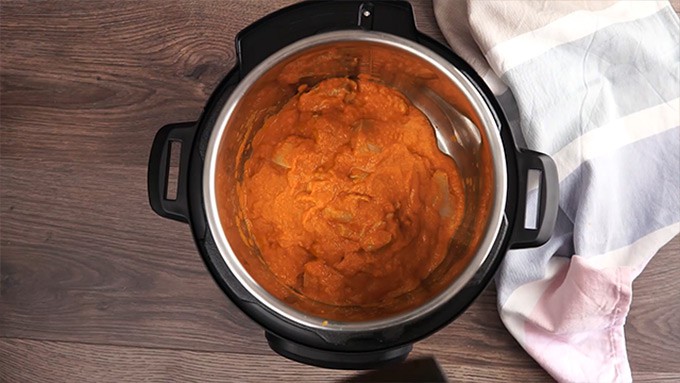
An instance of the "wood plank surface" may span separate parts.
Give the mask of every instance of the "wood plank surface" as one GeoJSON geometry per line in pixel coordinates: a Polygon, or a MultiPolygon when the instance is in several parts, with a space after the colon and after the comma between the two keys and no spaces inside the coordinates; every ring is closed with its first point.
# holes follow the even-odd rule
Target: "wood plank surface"
{"type": "MultiPolygon", "coordinates": [[[[262,330],[231,304],[210,277],[194,247],[188,226],[157,217],[147,205],[146,168],[151,141],[158,128],[168,123],[196,119],[213,89],[234,63],[234,38],[237,32],[260,17],[295,1],[160,0],[140,1],[21,1],[0,1],[0,382],[80,381],[261,381],[276,378],[285,381],[344,379],[355,374],[311,368],[279,358],[267,347],[262,330]]],[[[544,381],[549,378],[505,330],[497,314],[494,288],[490,286],[466,312],[448,327],[416,345],[414,355],[434,355],[452,381],[544,381]]],[[[634,285],[635,297],[626,328],[629,356],[636,380],[680,380],[680,261],[680,238],[676,238],[657,255],[634,285]]],[[[413,1],[419,28],[441,41],[429,0],[413,1]]]]}

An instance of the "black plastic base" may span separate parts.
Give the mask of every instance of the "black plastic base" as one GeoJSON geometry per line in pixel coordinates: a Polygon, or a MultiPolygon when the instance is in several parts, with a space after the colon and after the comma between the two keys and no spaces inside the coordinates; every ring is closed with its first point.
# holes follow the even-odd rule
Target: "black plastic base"
{"type": "Polygon", "coordinates": [[[266,338],[271,348],[280,355],[295,361],[324,368],[350,370],[359,370],[374,369],[405,361],[412,348],[412,344],[382,350],[366,352],[347,352],[323,350],[306,346],[277,336],[269,332],[265,332],[266,338]]]}

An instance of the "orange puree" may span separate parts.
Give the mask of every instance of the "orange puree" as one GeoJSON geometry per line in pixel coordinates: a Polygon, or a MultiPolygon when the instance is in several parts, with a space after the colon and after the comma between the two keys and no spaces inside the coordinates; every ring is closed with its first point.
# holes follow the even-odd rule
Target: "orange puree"
{"type": "Polygon", "coordinates": [[[425,116],[396,90],[362,77],[357,80],[345,78],[330,78],[311,88],[305,86],[277,113],[268,118],[253,139],[251,156],[245,163],[244,176],[239,189],[239,200],[248,231],[260,252],[262,259],[278,281],[312,300],[336,306],[375,305],[418,288],[446,256],[450,239],[462,220],[464,201],[462,181],[453,160],[439,151],[433,129],[425,116]]]}

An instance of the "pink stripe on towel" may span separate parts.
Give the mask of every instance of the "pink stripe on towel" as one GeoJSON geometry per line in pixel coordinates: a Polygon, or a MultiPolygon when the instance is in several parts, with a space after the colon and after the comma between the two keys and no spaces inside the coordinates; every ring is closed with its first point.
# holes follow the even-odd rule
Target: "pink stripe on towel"
{"type": "Polygon", "coordinates": [[[581,382],[587,377],[591,382],[632,381],[631,373],[627,360],[623,327],[629,310],[632,296],[632,284],[635,274],[633,268],[627,266],[604,269],[593,268],[584,257],[573,256],[570,263],[556,275],[525,323],[525,349],[553,376],[558,376],[564,381],[581,382]]]}

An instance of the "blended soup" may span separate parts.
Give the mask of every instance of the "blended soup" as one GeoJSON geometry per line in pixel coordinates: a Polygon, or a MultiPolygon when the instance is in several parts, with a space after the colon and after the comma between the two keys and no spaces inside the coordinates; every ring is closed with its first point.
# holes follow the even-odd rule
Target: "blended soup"
{"type": "Polygon", "coordinates": [[[417,289],[446,256],[450,240],[461,222],[465,203],[461,178],[453,160],[438,149],[433,129],[426,117],[398,91],[365,77],[356,80],[345,78],[329,78],[312,87],[303,86],[277,113],[269,117],[253,138],[251,155],[244,164],[244,174],[238,193],[246,229],[260,252],[263,261],[279,282],[309,299],[334,306],[375,305],[417,289]]]}

